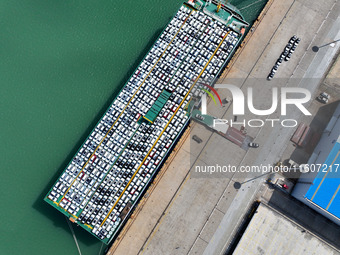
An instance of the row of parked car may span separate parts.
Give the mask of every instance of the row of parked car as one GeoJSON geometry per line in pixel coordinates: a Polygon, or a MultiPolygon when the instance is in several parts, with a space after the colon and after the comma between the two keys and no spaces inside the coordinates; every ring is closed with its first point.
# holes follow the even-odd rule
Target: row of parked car
{"type": "Polygon", "coordinates": [[[178,111],[169,125],[162,135],[160,135],[161,128],[164,123],[164,115],[160,115],[155,121],[156,125],[141,124],[138,130],[120,156],[111,170],[90,200],[89,206],[84,209],[78,219],[81,222],[94,226],[92,232],[100,237],[111,236],[116,228],[122,220],[120,216],[126,206],[135,202],[152,177],[155,173],[167,154],[178,134],[184,126],[188,117],[184,115],[184,111],[178,111]],[[108,216],[108,221],[107,219],[101,228],[100,223],[108,216]],[[150,151],[149,155],[145,159],[145,154],[150,151]],[[113,209],[108,214],[107,208],[113,209]],[[130,183],[127,188],[128,181],[130,183]],[[176,124],[177,130],[175,129],[176,124]]]}
{"type": "Polygon", "coordinates": [[[204,92],[203,92],[202,88],[207,88],[202,84],[211,84],[219,73],[223,66],[228,60],[232,55],[239,41],[239,34],[233,31],[230,31],[226,38],[222,43],[220,48],[217,51],[215,55],[212,59],[209,65],[207,66],[206,71],[202,75],[194,88],[191,93],[195,97],[201,97],[204,92]]]}
{"type": "Polygon", "coordinates": [[[275,73],[277,72],[280,65],[281,65],[283,61],[289,61],[292,55],[295,51],[301,40],[301,39],[294,35],[294,36],[290,38],[289,42],[288,42],[280,56],[277,60],[270,73],[267,78],[270,80],[274,77],[275,73]]]}
{"type": "MultiPolygon", "coordinates": [[[[48,198],[57,203],[69,213],[77,217],[77,221],[92,227],[92,232],[101,239],[110,238],[121,224],[123,208],[131,208],[154,175],[171,148],[178,135],[186,125],[188,117],[184,108],[190,100],[188,93],[192,85],[192,81],[196,79],[210,59],[228,31],[223,25],[200,12],[195,12],[189,16],[190,9],[182,7],[147,55],[83,145],[50,192],[48,198]],[[140,118],[147,113],[159,95],[164,89],[173,92],[153,123],[142,122],[140,118]],[[185,20],[187,21],[178,34],[177,32],[185,20]]],[[[231,31],[204,71],[202,77],[208,77],[213,80],[231,52],[238,39],[238,34],[231,31]]]]}

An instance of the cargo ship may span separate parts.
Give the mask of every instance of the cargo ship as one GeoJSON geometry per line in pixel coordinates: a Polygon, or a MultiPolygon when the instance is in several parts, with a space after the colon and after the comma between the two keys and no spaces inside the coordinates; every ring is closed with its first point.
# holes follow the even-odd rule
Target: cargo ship
{"type": "Polygon", "coordinates": [[[243,37],[248,24],[237,9],[229,4],[223,5],[215,1],[196,0],[183,3],[157,39],[151,48],[77,152],[66,168],[49,191],[44,200],[69,218],[70,221],[80,226],[106,244],[110,243],[117,235],[133,211],[141,196],[145,191],[190,120],[190,112],[186,111],[191,100],[205,93],[200,87],[203,81],[212,86],[221,71],[227,64],[243,37]]]}

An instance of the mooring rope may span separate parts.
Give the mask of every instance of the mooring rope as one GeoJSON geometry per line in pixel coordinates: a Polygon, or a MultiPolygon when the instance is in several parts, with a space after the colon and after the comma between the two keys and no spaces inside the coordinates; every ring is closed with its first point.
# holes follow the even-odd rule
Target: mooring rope
{"type": "Polygon", "coordinates": [[[99,255],[101,255],[101,253],[104,243],[102,243],[100,250],[98,254],[99,255]]]}
{"type": "Polygon", "coordinates": [[[252,3],[246,6],[239,9],[240,11],[249,7],[258,3],[262,1],[265,1],[263,0],[259,0],[257,1],[252,3]]]}
{"type": "Polygon", "coordinates": [[[75,242],[79,253],[79,255],[83,255],[82,254],[80,250],[80,248],[78,244],[77,239],[74,232],[73,228],[68,218],[65,216],[67,222],[71,231],[75,242]]]}

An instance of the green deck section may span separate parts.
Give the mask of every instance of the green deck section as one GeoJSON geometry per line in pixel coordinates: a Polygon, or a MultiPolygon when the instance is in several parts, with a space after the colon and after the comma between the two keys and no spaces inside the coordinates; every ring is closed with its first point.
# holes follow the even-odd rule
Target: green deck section
{"type": "Polygon", "coordinates": [[[163,90],[157,99],[143,118],[145,119],[151,123],[155,122],[154,121],[157,117],[160,111],[161,111],[165,104],[168,100],[172,93],[166,90],[163,90]]]}
{"type": "Polygon", "coordinates": [[[192,118],[204,124],[209,127],[213,128],[214,124],[214,119],[216,119],[215,117],[208,115],[203,115],[200,110],[196,109],[195,108],[192,112],[192,118]]]}
{"type": "Polygon", "coordinates": [[[229,0],[227,6],[230,8],[229,4],[236,7],[238,11],[238,12],[242,13],[242,17],[251,25],[247,28],[249,29],[254,22],[258,17],[261,12],[268,1],[269,0],[260,0],[256,1],[252,0],[229,0]]]}
{"type": "Polygon", "coordinates": [[[210,4],[211,5],[207,5],[203,8],[203,12],[219,21],[227,26],[228,26],[232,27],[235,31],[240,32],[242,27],[243,28],[247,28],[249,25],[243,18],[241,15],[236,12],[236,15],[232,15],[232,12],[235,12],[235,10],[231,9],[231,5],[227,5],[228,8],[230,8],[229,11],[225,10],[221,8],[218,13],[216,10],[216,5],[210,4]]]}

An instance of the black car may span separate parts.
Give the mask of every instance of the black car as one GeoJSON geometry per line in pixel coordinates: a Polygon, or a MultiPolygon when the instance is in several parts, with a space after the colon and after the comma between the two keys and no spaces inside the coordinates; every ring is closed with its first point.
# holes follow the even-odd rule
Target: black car
{"type": "Polygon", "coordinates": [[[295,40],[299,38],[295,35],[292,37],[291,37],[290,41],[297,41],[295,40]]]}
{"type": "Polygon", "coordinates": [[[290,51],[290,53],[293,53],[297,47],[298,46],[294,44],[291,48],[290,51]]]}
{"type": "Polygon", "coordinates": [[[269,80],[273,79],[273,78],[275,74],[275,73],[272,72],[268,75],[267,80],[269,80]]]}
{"type": "Polygon", "coordinates": [[[257,148],[260,146],[258,145],[260,144],[251,142],[247,145],[251,148],[257,148]]]}
{"type": "Polygon", "coordinates": [[[201,143],[202,141],[202,139],[195,135],[191,138],[198,143],[201,143]]]}
{"type": "Polygon", "coordinates": [[[291,48],[293,45],[294,44],[288,43],[285,48],[284,51],[285,52],[289,52],[291,48]]]}
{"type": "Polygon", "coordinates": [[[285,58],[285,61],[289,61],[292,55],[292,54],[290,51],[285,58]]]}
{"type": "Polygon", "coordinates": [[[330,95],[325,92],[322,92],[317,98],[318,101],[324,103],[324,104],[328,103],[329,99],[330,99],[330,95]]]}

